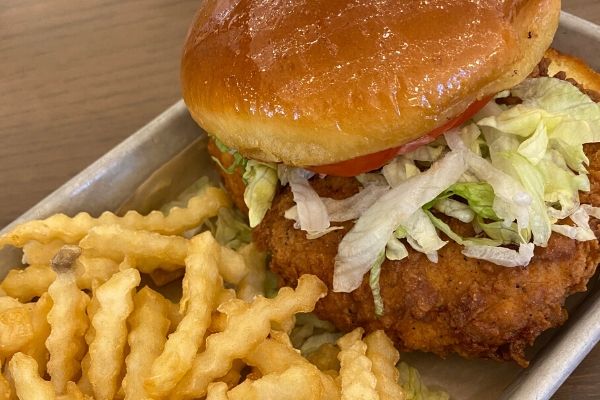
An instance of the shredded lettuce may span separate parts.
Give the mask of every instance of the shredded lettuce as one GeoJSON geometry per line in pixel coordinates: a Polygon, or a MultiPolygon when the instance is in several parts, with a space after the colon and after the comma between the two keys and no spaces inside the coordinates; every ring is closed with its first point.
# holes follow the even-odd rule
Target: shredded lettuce
{"type": "Polygon", "coordinates": [[[579,191],[589,191],[590,185],[588,177],[584,174],[576,175],[572,170],[568,168],[562,155],[554,150],[550,150],[539,164],[538,168],[544,179],[544,199],[548,206],[548,214],[553,218],[557,220],[564,219],[575,211],[579,205],[579,191]]]}
{"type": "Polygon", "coordinates": [[[431,163],[439,159],[444,151],[444,146],[422,145],[412,152],[405,155],[406,158],[416,161],[427,162],[431,163]]]}
{"type": "Polygon", "coordinates": [[[428,210],[424,210],[424,211],[434,226],[442,232],[449,238],[454,241],[460,244],[464,244],[464,239],[459,235],[454,232],[445,222],[438,218],[432,213],[428,210]]]}
{"type": "MultiPolygon", "coordinates": [[[[341,200],[337,200],[329,198],[321,198],[327,211],[328,217],[331,222],[342,222],[357,219],[382,195],[390,189],[386,184],[383,186],[376,184],[368,184],[356,194],[350,197],[341,200]]],[[[299,222],[298,207],[297,205],[289,209],[284,214],[285,218],[299,222]]]]}
{"type": "Polygon", "coordinates": [[[595,207],[591,205],[585,204],[581,205],[580,208],[584,210],[588,215],[593,217],[597,219],[600,219],[600,207],[595,207]]]}
{"type": "Polygon", "coordinates": [[[465,245],[469,244],[474,245],[478,245],[499,246],[503,242],[489,238],[478,238],[476,237],[464,238],[452,230],[448,224],[447,224],[428,210],[423,210],[436,228],[442,232],[450,239],[461,245],[465,245]]]}
{"type": "Polygon", "coordinates": [[[439,390],[431,390],[423,383],[419,373],[416,369],[403,362],[398,364],[397,368],[400,373],[399,382],[404,390],[405,394],[405,400],[449,400],[450,396],[446,392],[439,390]]]}
{"type": "Polygon", "coordinates": [[[317,334],[308,337],[299,349],[301,353],[305,357],[313,353],[318,350],[322,345],[326,344],[330,344],[335,345],[338,339],[344,335],[338,332],[325,332],[317,334]]]}
{"type": "Polygon", "coordinates": [[[327,344],[335,346],[336,342],[342,335],[330,322],[319,319],[314,313],[302,313],[296,315],[296,323],[290,334],[290,340],[293,346],[300,351],[303,356],[307,357],[319,350],[322,346],[327,344]]]}
{"type": "Polygon", "coordinates": [[[587,173],[586,166],[590,163],[583,149],[583,145],[571,145],[558,138],[549,139],[549,147],[559,153],[565,161],[560,163],[565,164],[574,171],[580,173],[587,173]]]}
{"type": "Polygon", "coordinates": [[[486,223],[481,217],[477,217],[476,223],[476,227],[480,228],[488,237],[502,244],[516,244],[529,242],[531,237],[529,229],[523,229],[519,231],[516,223],[513,223],[508,226],[505,225],[503,221],[498,221],[486,223]]]}
{"type": "Polygon", "coordinates": [[[277,295],[279,287],[279,277],[268,268],[266,271],[266,276],[264,284],[264,290],[266,298],[273,298],[277,295]]]}
{"type": "Polygon", "coordinates": [[[446,215],[457,219],[464,223],[468,223],[472,222],[475,217],[475,213],[468,205],[453,199],[447,198],[443,198],[438,200],[433,203],[433,208],[442,213],[446,215]]]}
{"type": "Polygon", "coordinates": [[[426,171],[412,177],[401,183],[380,197],[358,220],[352,229],[343,238],[338,248],[338,253],[335,260],[333,284],[335,292],[351,292],[359,286],[365,273],[368,272],[379,256],[383,252],[390,237],[396,228],[406,223],[411,216],[424,205],[434,199],[447,188],[457,181],[466,170],[467,166],[465,162],[464,151],[452,151],[436,162],[426,171]]]}
{"type": "Polygon", "coordinates": [[[481,139],[481,129],[475,124],[471,123],[464,126],[460,133],[461,138],[463,142],[468,149],[474,153],[478,155],[482,155],[481,147],[485,144],[485,141],[481,139]]]}
{"type": "Polygon", "coordinates": [[[227,174],[232,174],[238,169],[245,170],[248,160],[235,150],[230,148],[223,143],[215,137],[213,137],[214,142],[218,149],[223,153],[228,153],[232,155],[233,161],[229,167],[225,167],[216,157],[211,157],[216,164],[227,174]]]}
{"type": "Polygon", "coordinates": [[[386,245],[385,254],[386,258],[390,260],[401,260],[408,257],[408,252],[404,244],[396,237],[392,236],[388,241],[386,245]]]}
{"type": "Polygon", "coordinates": [[[413,160],[403,156],[399,156],[382,168],[382,173],[390,187],[395,187],[409,178],[417,175],[421,172],[415,165],[413,160]]]}
{"type": "Polygon", "coordinates": [[[544,119],[548,119],[547,125],[551,130],[550,137],[559,138],[572,145],[576,145],[600,141],[600,106],[583,93],[576,87],[568,82],[551,78],[539,78],[526,80],[511,90],[512,94],[524,99],[520,108],[532,108],[542,110],[544,119]]]}
{"type": "Polygon", "coordinates": [[[379,317],[383,316],[384,312],[384,305],[383,300],[381,296],[380,285],[380,277],[381,269],[382,265],[385,260],[385,252],[381,252],[377,259],[371,267],[370,272],[369,283],[373,297],[374,303],[374,311],[376,316],[379,317]]]}
{"type": "Polygon", "coordinates": [[[384,176],[379,173],[363,173],[355,177],[360,184],[364,187],[371,185],[384,186],[388,185],[388,184],[384,176]]]}
{"type": "Polygon", "coordinates": [[[246,244],[251,243],[251,229],[244,221],[243,215],[237,210],[225,208],[221,208],[218,213],[213,234],[216,240],[221,244],[236,250],[246,244]]]}
{"type": "Polygon", "coordinates": [[[308,171],[301,169],[291,169],[287,177],[297,208],[297,226],[310,234],[319,235],[326,231],[330,228],[330,221],[327,209],[323,201],[312,187],[308,180],[313,174],[308,171]]]}
{"type": "Polygon", "coordinates": [[[544,198],[544,181],[543,176],[538,169],[522,156],[515,152],[503,152],[497,154],[497,160],[496,165],[502,170],[510,175],[514,178],[519,180],[522,185],[526,190],[532,200],[529,207],[529,226],[533,236],[534,244],[540,246],[545,246],[550,238],[552,223],[548,214],[544,198]]]}
{"type": "Polygon", "coordinates": [[[246,165],[243,177],[247,183],[244,195],[244,200],[249,210],[249,219],[250,227],[254,228],[260,223],[271,206],[272,201],[276,193],[278,182],[276,165],[272,164],[249,160],[246,165]]]}
{"type": "Polygon", "coordinates": [[[498,220],[498,217],[493,208],[495,196],[492,186],[484,182],[460,182],[452,185],[439,196],[438,199],[447,198],[451,196],[457,196],[466,200],[469,208],[473,213],[487,219],[498,220]]]}
{"type": "Polygon", "coordinates": [[[469,244],[467,243],[463,249],[462,254],[468,257],[488,261],[501,266],[509,267],[524,266],[528,265],[533,256],[534,248],[534,243],[528,243],[519,245],[518,251],[509,248],[501,247],[497,247],[486,245],[469,244]]]}
{"type": "Polygon", "coordinates": [[[552,230],[563,235],[575,240],[582,241],[596,240],[596,237],[589,225],[589,215],[585,208],[580,207],[568,217],[575,223],[575,226],[565,225],[553,225],[552,230]]]}
{"type": "Polygon", "coordinates": [[[532,135],[520,144],[517,151],[522,156],[530,162],[531,164],[536,165],[544,158],[547,150],[549,141],[545,125],[540,122],[532,135]]]}
{"type": "Polygon", "coordinates": [[[330,220],[334,222],[342,222],[357,219],[367,210],[385,193],[390,190],[388,186],[368,185],[362,189],[356,194],[348,198],[341,200],[336,200],[329,198],[325,198],[323,199],[329,215],[330,220]]]}
{"type": "Polygon", "coordinates": [[[406,222],[401,225],[406,233],[406,238],[411,247],[417,251],[424,253],[433,262],[437,262],[437,251],[443,247],[447,242],[441,240],[438,235],[435,227],[424,211],[422,209],[418,209],[408,218],[406,222]]]}
{"type": "MultiPolygon", "coordinates": [[[[481,182],[487,182],[492,188],[494,192],[494,197],[492,209],[496,215],[508,225],[516,220],[520,230],[529,226],[529,207],[531,203],[531,197],[517,180],[495,166],[488,160],[469,151],[465,155],[469,171],[473,173],[481,182]]],[[[445,136],[448,143],[451,149],[465,149],[466,147],[459,135],[455,132],[448,132],[445,136]]]]}

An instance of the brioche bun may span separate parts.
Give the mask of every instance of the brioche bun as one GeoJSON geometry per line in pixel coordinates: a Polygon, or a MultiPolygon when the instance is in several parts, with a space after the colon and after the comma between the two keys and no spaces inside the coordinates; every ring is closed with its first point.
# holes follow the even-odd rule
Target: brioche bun
{"type": "Polygon", "coordinates": [[[470,1],[432,0],[428,2],[413,0],[387,0],[355,2],[344,0],[315,0],[307,2],[284,2],[247,0],[236,3],[208,0],[203,2],[188,35],[181,66],[183,97],[194,119],[209,133],[247,157],[299,166],[329,164],[395,147],[416,139],[461,113],[473,102],[515,85],[524,79],[539,61],[550,44],[558,24],[560,0],[496,0],[470,1]]]}

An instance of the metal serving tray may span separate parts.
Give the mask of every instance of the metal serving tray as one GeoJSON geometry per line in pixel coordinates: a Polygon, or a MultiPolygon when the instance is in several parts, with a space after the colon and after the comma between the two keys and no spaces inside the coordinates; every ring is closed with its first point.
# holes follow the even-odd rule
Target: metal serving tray
{"type": "MultiPolygon", "coordinates": [[[[206,137],[189,116],[183,103],[180,101],[39,203],[11,224],[5,230],[22,221],[46,217],[54,213],[61,212],[72,215],[80,211],[86,211],[96,215],[105,210],[123,210],[133,208],[145,212],[177,193],[193,180],[202,175],[216,176],[206,152],[206,137]]],[[[544,335],[536,344],[537,351],[529,368],[523,370],[510,363],[501,363],[483,360],[463,360],[457,356],[442,360],[432,355],[416,353],[403,355],[403,359],[418,368],[427,383],[444,388],[455,399],[549,399],[556,390],[600,339],[600,291],[593,287],[586,295],[575,298],[579,304],[564,327],[544,335]]],[[[564,12],[553,47],[584,59],[592,66],[600,70],[600,27],[564,12]]],[[[0,279],[11,269],[20,265],[20,252],[13,249],[0,250],[0,279]]]]}

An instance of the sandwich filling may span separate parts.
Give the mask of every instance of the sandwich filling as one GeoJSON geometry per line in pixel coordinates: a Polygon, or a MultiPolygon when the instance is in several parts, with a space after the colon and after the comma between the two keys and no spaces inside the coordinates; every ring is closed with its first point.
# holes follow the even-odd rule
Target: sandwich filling
{"type": "Polygon", "coordinates": [[[248,207],[251,227],[258,225],[269,208],[279,185],[289,185],[296,205],[285,212],[285,217],[295,221],[294,227],[305,231],[308,238],[316,238],[342,228],[338,223],[356,221],[339,245],[334,270],[333,291],[351,292],[360,285],[366,273],[371,273],[371,284],[376,302],[379,269],[384,259],[400,260],[408,256],[407,246],[425,254],[430,261],[436,262],[438,251],[451,240],[463,246],[462,255],[508,267],[525,266],[530,262],[536,246],[546,247],[553,232],[581,241],[596,240],[588,222],[590,217],[600,218],[600,208],[579,202],[579,192],[591,190],[586,168],[588,160],[583,150],[584,143],[600,142],[600,106],[587,94],[571,83],[554,77],[542,76],[528,79],[510,90],[498,94],[469,120],[427,144],[395,158],[379,170],[355,176],[361,186],[360,192],[344,200],[319,197],[308,181],[316,174],[308,170],[245,159],[238,153],[218,142],[219,150],[233,154],[234,162],[228,170],[243,167],[246,186],[244,200],[248,207]],[[449,228],[448,218],[473,225],[476,236],[464,237],[449,228]]]}

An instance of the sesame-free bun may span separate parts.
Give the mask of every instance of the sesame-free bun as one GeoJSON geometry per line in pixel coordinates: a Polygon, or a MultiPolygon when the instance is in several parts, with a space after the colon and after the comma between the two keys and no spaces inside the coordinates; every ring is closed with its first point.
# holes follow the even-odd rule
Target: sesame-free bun
{"type": "Polygon", "coordinates": [[[329,164],[395,147],[420,137],[461,113],[473,102],[515,85],[525,78],[539,61],[550,44],[558,24],[561,0],[356,0],[277,1],[273,0],[204,0],[188,35],[181,66],[183,97],[194,119],[210,134],[250,158],[302,166],[329,164]]]}

